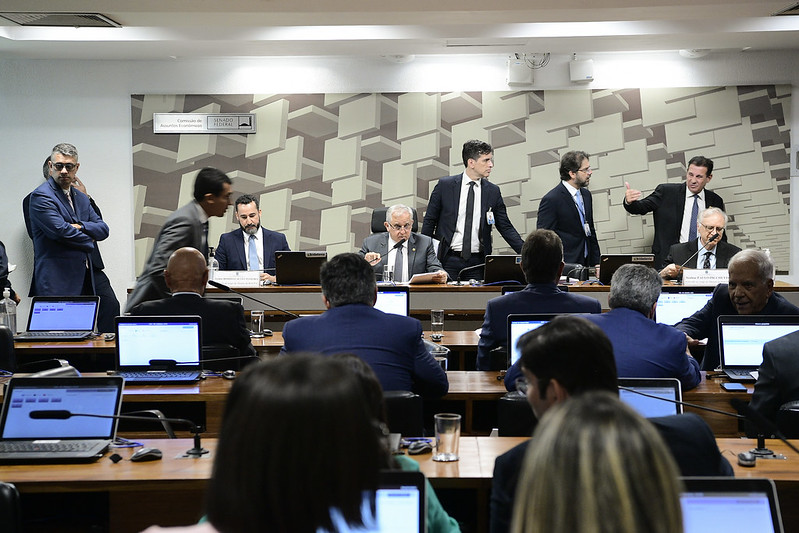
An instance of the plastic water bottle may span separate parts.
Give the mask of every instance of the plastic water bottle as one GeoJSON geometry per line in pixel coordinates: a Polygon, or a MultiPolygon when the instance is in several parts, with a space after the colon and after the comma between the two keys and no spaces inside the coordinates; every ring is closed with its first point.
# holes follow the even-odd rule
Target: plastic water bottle
{"type": "Polygon", "coordinates": [[[208,270],[209,268],[209,280],[214,280],[215,274],[219,269],[219,263],[215,256],[215,251],[214,247],[209,247],[208,270]]]}
{"type": "Polygon", "coordinates": [[[10,289],[6,287],[3,291],[3,299],[0,303],[0,316],[2,319],[2,325],[6,325],[11,331],[13,335],[17,333],[16,313],[17,305],[10,295],[10,289]]]}

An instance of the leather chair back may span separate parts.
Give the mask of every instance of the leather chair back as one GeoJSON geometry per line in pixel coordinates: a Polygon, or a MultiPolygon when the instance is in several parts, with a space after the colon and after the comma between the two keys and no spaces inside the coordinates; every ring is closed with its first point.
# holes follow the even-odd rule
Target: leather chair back
{"type": "Polygon", "coordinates": [[[776,418],[776,425],[786,438],[791,439],[799,438],[799,400],[787,402],[779,407],[776,418]]]}
{"type": "Polygon", "coordinates": [[[18,533],[22,531],[22,526],[20,500],[19,492],[13,484],[9,483],[0,482],[0,525],[0,530],[4,533],[18,533]]]}
{"type": "Polygon", "coordinates": [[[384,399],[389,430],[393,433],[399,433],[404,436],[413,437],[424,435],[424,426],[423,403],[421,396],[412,392],[406,391],[384,391],[384,399]]]}
{"type": "MultiPolygon", "coordinates": [[[[373,209],[371,221],[371,229],[372,233],[377,233],[386,232],[386,229],[384,225],[386,218],[387,207],[373,209]]],[[[417,233],[419,230],[419,223],[417,211],[415,208],[411,208],[413,213],[413,219],[412,232],[417,233]]]]}
{"type": "Polygon", "coordinates": [[[0,369],[12,372],[16,372],[16,361],[14,349],[14,343],[13,334],[7,326],[0,326],[0,369]]]}
{"type": "Polygon", "coordinates": [[[525,395],[517,391],[507,392],[497,403],[498,415],[498,431],[500,437],[530,437],[537,423],[537,420],[525,395]]]}

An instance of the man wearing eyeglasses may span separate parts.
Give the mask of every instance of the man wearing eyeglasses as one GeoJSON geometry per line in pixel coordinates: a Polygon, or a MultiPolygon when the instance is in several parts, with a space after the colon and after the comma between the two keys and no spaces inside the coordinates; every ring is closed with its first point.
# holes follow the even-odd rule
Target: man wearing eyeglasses
{"type": "Polygon", "coordinates": [[[697,227],[698,238],[692,241],[671,245],[667,259],[668,265],[660,271],[660,276],[666,279],[675,279],[679,277],[683,268],[697,268],[706,269],[727,268],[730,259],[742,249],[734,245],[721,241],[721,236],[725,231],[727,220],[726,214],[720,208],[710,207],[699,213],[697,227]]]}
{"type": "Polygon", "coordinates": [[[33,283],[32,295],[57,295],[64,296],[96,294],[92,254],[95,249],[95,243],[108,238],[109,228],[92,207],[88,196],[73,186],[79,166],[77,149],[72,144],[62,143],[54,147],[51,155],[49,179],[32,192],[30,203],[30,219],[34,250],[34,270],[36,274],[33,283]]]}
{"type": "MultiPolygon", "coordinates": [[[[705,188],[711,180],[714,164],[711,159],[699,155],[689,159],[685,182],[660,184],[649,196],[643,199],[641,191],[631,188],[628,182],[625,182],[626,189],[623,206],[628,213],[641,215],[653,212],[655,233],[652,245],[652,252],[655,256],[655,268],[663,268],[667,263],[667,255],[671,245],[695,240],[698,215],[705,208],[716,207],[724,211],[724,203],[721,196],[705,188]]],[[[721,240],[726,241],[726,236],[722,233],[721,240]]]]}
{"type": "Polygon", "coordinates": [[[592,195],[587,189],[593,172],[590,166],[589,155],[582,151],[570,151],[562,156],[559,168],[561,183],[547,193],[541,200],[538,211],[537,229],[549,229],[555,231],[562,240],[564,252],[564,262],[586,266],[597,266],[600,260],[600,251],[594,225],[592,195]]]}
{"type": "Polygon", "coordinates": [[[382,278],[383,268],[386,264],[394,267],[394,282],[407,282],[415,274],[435,272],[434,281],[440,283],[446,283],[447,276],[435,254],[432,238],[411,231],[414,222],[412,209],[407,206],[399,204],[387,208],[385,223],[386,233],[378,233],[368,236],[364,241],[359,253],[373,268],[378,278],[382,278]]]}

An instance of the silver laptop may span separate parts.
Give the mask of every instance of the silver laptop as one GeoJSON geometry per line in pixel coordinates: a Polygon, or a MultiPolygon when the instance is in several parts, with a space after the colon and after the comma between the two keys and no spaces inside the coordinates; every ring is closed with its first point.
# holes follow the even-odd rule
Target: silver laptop
{"type": "Polygon", "coordinates": [[[75,416],[80,414],[109,415],[118,415],[121,403],[124,381],[121,377],[104,376],[100,377],[52,378],[14,377],[9,381],[4,394],[2,417],[0,421],[0,463],[51,463],[86,462],[94,460],[106,451],[115,437],[117,423],[115,419],[75,416]]]}
{"type": "Polygon", "coordinates": [[[799,330],[799,316],[784,315],[780,316],[768,315],[763,316],[753,315],[718,316],[719,353],[721,368],[730,379],[736,381],[757,381],[757,371],[763,360],[762,354],[765,343],[793,332],[799,330]]]}
{"type": "Polygon", "coordinates": [[[683,478],[685,489],[680,496],[683,517],[684,533],[704,533],[717,531],[727,533],[780,533],[784,532],[779,503],[774,482],[768,479],[722,477],[724,478],[683,478]]]}
{"type": "Polygon", "coordinates": [[[52,297],[35,296],[32,300],[27,325],[25,332],[15,336],[15,341],[79,341],[87,339],[92,336],[96,323],[99,306],[99,296],[74,296],[52,297]]]}
{"type": "Polygon", "coordinates": [[[620,399],[632,407],[641,415],[648,418],[682,414],[683,410],[680,402],[682,402],[681,385],[678,379],[674,378],[619,378],[618,382],[620,399]]]}
{"type": "Polygon", "coordinates": [[[118,316],[116,320],[116,373],[124,377],[128,383],[141,384],[185,384],[198,380],[201,374],[202,320],[200,316],[118,316]]]}

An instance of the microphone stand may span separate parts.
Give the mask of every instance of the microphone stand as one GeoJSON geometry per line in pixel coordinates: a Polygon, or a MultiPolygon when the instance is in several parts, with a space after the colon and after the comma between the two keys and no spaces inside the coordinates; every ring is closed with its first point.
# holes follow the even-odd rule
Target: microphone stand
{"type": "Polygon", "coordinates": [[[466,267],[460,270],[457,276],[457,279],[454,285],[460,286],[465,284],[461,281],[461,277],[464,272],[475,269],[485,267],[485,262],[480,264],[471,266],[470,267],[466,267]]]}
{"type": "Polygon", "coordinates": [[[245,293],[237,291],[224,284],[212,280],[208,280],[208,284],[223,291],[233,293],[256,302],[272,309],[286,314],[294,318],[299,318],[299,315],[251,296],[245,293]]]}
{"type": "Polygon", "coordinates": [[[738,398],[730,398],[730,405],[755,425],[758,430],[757,447],[749,452],[757,456],[781,458],[765,447],[765,436],[767,433],[773,435],[787,445],[793,451],[799,454],[799,450],[789,442],[775,424],[759,413],[750,407],[748,403],[738,398]]]}
{"type": "Polygon", "coordinates": [[[708,245],[716,240],[720,237],[720,233],[715,233],[709,238],[707,243],[703,244],[701,248],[700,248],[684,262],[678,267],[677,276],[681,276],[682,272],[684,269],[685,265],[698,255],[701,251],[705,250],[708,245]]]}

